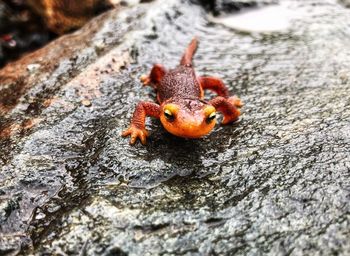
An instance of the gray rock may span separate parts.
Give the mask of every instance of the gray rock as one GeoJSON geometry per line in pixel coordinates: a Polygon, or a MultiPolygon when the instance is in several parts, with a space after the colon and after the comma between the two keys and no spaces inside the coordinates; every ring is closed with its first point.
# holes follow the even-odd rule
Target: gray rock
{"type": "Polygon", "coordinates": [[[0,251],[36,255],[66,254],[71,255],[233,255],[326,255],[350,253],[350,175],[350,127],[350,86],[348,75],[350,68],[349,45],[343,37],[349,27],[348,11],[333,1],[286,1],[294,10],[310,13],[296,20],[286,33],[260,34],[237,33],[223,26],[209,23],[203,10],[198,6],[173,0],[156,2],[106,13],[90,23],[80,31],[57,40],[38,52],[0,71],[0,95],[11,95],[11,101],[0,98],[2,115],[1,128],[0,176],[1,198],[16,207],[0,207],[1,229],[0,251]],[[177,65],[184,48],[195,34],[201,42],[195,60],[197,74],[221,76],[232,92],[242,98],[245,104],[240,122],[230,126],[218,126],[208,137],[198,140],[186,140],[174,137],[165,132],[157,120],[150,120],[146,125],[151,133],[147,146],[131,146],[119,133],[128,126],[136,101],[155,99],[153,90],[140,86],[139,77],[150,70],[153,63],[162,63],[168,67],[177,65]],[[33,62],[40,64],[44,71],[28,76],[24,67],[33,62]],[[94,43],[104,38],[104,46],[97,54],[94,43]],[[92,105],[81,104],[87,99],[92,105]],[[63,55],[58,48],[67,50],[63,55]],[[80,40],[86,40],[83,47],[80,40]]]}
{"type": "Polygon", "coordinates": [[[40,68],[40,64],[31,64],[27,66],[27,69],[29,73],[33,73],[37,72],[40,68]]]}
{"type": "Polygon", "coordinates": [[[339,0],[340,3],[344,5],[344,6],[349,8],[350,6],[350,1],[348,0],[339,0]]]}

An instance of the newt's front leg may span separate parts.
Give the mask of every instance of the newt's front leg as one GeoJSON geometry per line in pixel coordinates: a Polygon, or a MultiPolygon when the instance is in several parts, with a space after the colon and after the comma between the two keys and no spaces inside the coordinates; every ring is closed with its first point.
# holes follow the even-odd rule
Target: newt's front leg
{"type": "Polygon", "coordinates": [[[138,138],[140,139],[142,144],[146,144],[146,138],[148,135],[148,133],[145,128],[145,122],[146,116],[150,116],[152,117],[159,118],[160,114],[160,107],[158,104],[151,102],[140,102],[136,107],[136,108],[133,115],[130,127],[122,133],[122,136],[131,136],[130,144],[134,144],[138,138]]]}
{"type": "Polygon", "coordinates": [[[166,69],[160,64],[155,64],[152,69],[149,75],[142,75],[140,78],[140,79],[144,86],[145,85],[152,85],[156,88],[165,74],[166,73],[166,69]]]}
{"type": "Polygon", "coordinates": [[[199,77],[198,79],[203,90],[208,89],[218,94],[218,96],[221,96],[227,98],[229,97],[229,92],[227,88],[224,84],[221,79],[214,77],[199,77]]]}
{"type": "Polygon", "coordinates": [[[231,103],[237,107],[242,107],[243,105],[242,101],[236,96],[229,96],[229,92],[228,89],[222,81],[221,79],[214,77],[204,77],[204,76],[198,78],[200,84],[203,90],[208,89],[218,94],[218,96],[221,96],[228,99],[231,103]]]}
{"type": "Polygon", "coordinates": [[[235,121],[239,118],[240,114],[240,110],[238,109],[236,105],[231,102],[230,98],[225,98],[221,96],[218,96],[210,101],[210,105],[211,103],[217,110],[217,111],[221,112],[224,116],[222,123],[223,124],[227,124],[235,121]]]}

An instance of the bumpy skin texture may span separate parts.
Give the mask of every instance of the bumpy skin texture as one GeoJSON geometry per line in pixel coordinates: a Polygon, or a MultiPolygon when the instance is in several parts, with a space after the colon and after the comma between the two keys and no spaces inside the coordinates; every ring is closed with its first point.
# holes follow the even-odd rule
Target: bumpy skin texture
{"type": "Polygon", "coordinates": [[[201,88],[199,83],[195,75],[193,68],[188,66],[180,66],[175,69],[165,73],[161,82],[157,87],[158,91],[157,90],[158,100],[160,103],[171,98],[186,98],[201,99],[201,88]]]}
{"type": "Polygon", "coordinates": [[[157,99],[159,104],[148,102],[140,102],[135,109],[132,119],[130,127],[121,134],[124,136],[131,136],[130,144],[134,144],[138,137],[143,145],[146,143],[146,138],[148,134],[145,128],[145,120],[146,116],[150,116],[159,118],[165,129],[169,132],[177,136],[187,138],[199,138],[205,136],[212,130],[215,125],[216,111],[220,112],[224,115],[222,123],[227,124],[235,121],[239,118],[240,112],[238,108],[242,107],[242,103],[237,96],[229,97],[229,93],[223,82],[219,78],[211,77],[196,77],[192,64],[192,59],[197,47],[197,40],[193,39],[183,55],[179,66],[174,69],[167,71],[162,65],[158,64],[154,65],[149,75],[140,77],[143,84],[153,86],[157,91],[157,99]],[[204,92],[205,89],[210,89],[219,96],[208,102],[203,100],[204,92]]]}

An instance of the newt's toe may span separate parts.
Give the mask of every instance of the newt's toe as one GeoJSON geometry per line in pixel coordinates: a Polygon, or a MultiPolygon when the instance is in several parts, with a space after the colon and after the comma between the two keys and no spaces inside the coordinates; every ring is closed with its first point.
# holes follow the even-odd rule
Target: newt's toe
{"type": "Polygon", "coordinates": [[[140,80],[144,86],[149,85],[151,81],[149,76],[147,75],[142,75],[140,78],[140,80]]]}
{"type": "Polygon", "coordinates": [[[224,125],[231,123],[232,123],[238,120],[241,113],[242,112],[238,109],[235,109],[235,112],[233,114],[229,115],[224,115],[224,117],[222,123],[224,125]]]}
{"type": "Polygon", "coordinates": [[[131,126],[131,127],[124,131],[123,130],[122,136],[124,136],[125,137],[131,135],[130,144],[136,144],[134,143],[138,140],[136,139],[140,139],[141,142],[144,146],[146,143],[146,139],[148,136],[148,132],[144,129],[140,129],[134,126],[131,126]]]}
{"type": "Polygon", "coordinates": [[[241,99],[236,96],[233,96],[228,98],[229,102],[235,106],[240,108],[241,107],[243,106],[243,103],[241,99]]]}

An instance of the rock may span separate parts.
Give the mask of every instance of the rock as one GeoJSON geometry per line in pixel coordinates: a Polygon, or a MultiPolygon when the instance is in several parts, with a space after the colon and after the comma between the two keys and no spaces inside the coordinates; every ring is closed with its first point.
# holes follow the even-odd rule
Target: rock
{"type": "Polygon", "coordinates": [[[281,4],[279,5],[272,5],[266,6],[241,13],[238,13],[230,15],[226,15],[215,17],[210,17],[210,21],[215,23],[222,24],[228,27],[242,32],[249,33],[266,33],[287,32],[290,27],[293,20],[297,19],[299,14],[290,10],[281,4]]]}
{"type": "Polygon", "coordinates": [[[91,106],[91,101],[86,99],[82,100],[81,102],[83,105],[88,107],[91,106]]]}
{"type": "Polygon", "coordinates": [[[344,5],[344,6],[349,8],[350,6],[350,1],[348,0],[339,0],[340,3],[344,5]]]}
{"type": "Polygon", "coordinates": [[[176,254],[195,255],[273,255],[350,254],[350,219],[349,215],[350,177],[350,128],[350,84],[346,74],[350,71],[349,46],[344,37],[349,26],[348,11],[335,1],[284,1],[296,11],[310,13],[295,20],[298,26],[292,26],[287,33],[256,34],[238,33],[221,25],[210,23],[204,10],[199,6],[180,1],[173,0],[148,3],[111,11],[93,20],[76,33],[59,38],[47,46],[0,70],[0,100],[2,117],[0,121],[0,201],[0,253],[44,255],[66,254],[71,255],[172,255],[176,254]],[[174,137],[165,132],[157,120],[151,120],[146,124],[151,134],[147,146],[133,145],[119,134],[128,126],[135,104],[141,100],[155,100],[152,88],[143,88],[138,78],[149,71],[153,63],[161,63],[170,68],[177,65],[184,49],[195,34],[201,42],[195,60],[197,74],[221,76],[232,92],[241,97],[245,104],[240,122],[230,126],[218,126],[208,137],[198,140],[186,140],[174,137]],[[32,63],[41,64],[40,72],[29,75],[25,67],[32,63]],[[102,39],[105,46],[97,52],[94,44],[102,39]],[[85,107],[81,100],[92,101],[91,107],[85,107]]]}
{"type": "Polygon", "coordinates": [[[40,67],[40,64],[31,64],[27,66],[27,69],[29,73],[33,73],[37,71],[40,67]]]}
{"type": "Polygon", "coordinates": [[[0,220],[1,222],[5,222],[14,210],[18,209],[19,208],[18,201],[11,199],[2,198],[0,206],[0,220]]]}
{"type": "Polygon", "coordinates": [[[274,0],[190,0],[194,3],[200,4],[205,7],[204,8],[215,16],[235,13],[247,10],[248,9],[256,9],[256,8],[264,6],[278,3],[278,1],[274,0]]]}

